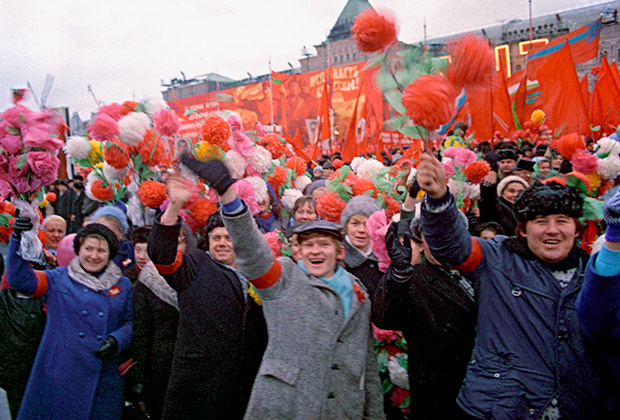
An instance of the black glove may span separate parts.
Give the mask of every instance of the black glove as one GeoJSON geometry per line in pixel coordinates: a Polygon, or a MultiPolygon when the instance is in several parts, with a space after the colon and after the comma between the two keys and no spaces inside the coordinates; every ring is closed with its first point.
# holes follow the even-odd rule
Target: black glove
{"type": "Polygon", "coordinates": [[[110,360],[115,357],[119,347],[117,341],[114,337],[110,336],[103,341],[98,350],[94,352],[95,357],[104,360],[110,360]]]}
{"type": "Polygon", "coordinates": [[[209,186],[216,190],[220,195],[226,192],[230,186],[234,184],[237,180],[230,176],[228,169],[222,161],[214,159],[207,162],[203,162],[194,158],[187,153],[183,153],[180,157],[181,163],[188,167],[193,172],[207,182],[209,186]]]}
{"type": "Polygon", "coordinates": [[[421,189],[417,181],[417,179],[415,179],[413,183],[409,188],[409,196],[415,199],[416,199],[418,194],[421,189]]]}
{"type": "Polygon", "coordinates": [[[404,245],[399,241],[398,234],[398,225],[396,222],[392,222],[389,227],[385,237],[387,251],[392,261],[392,269],[395,275],[402,277],[409,276],[413,273],[413,268],[411,264],[412,253],[410,239],[410,235],[408,232],[404,233],[404,245]]]}
{"type": "Polygon", "coordinates": [[[20,217],[16,218],[13,224],[14,233],[16,239],[20,239],[23,232],[25,232],[30,231],[33,227],[32,220],[31,222],[30,218],[24,217],[20,217]]]}

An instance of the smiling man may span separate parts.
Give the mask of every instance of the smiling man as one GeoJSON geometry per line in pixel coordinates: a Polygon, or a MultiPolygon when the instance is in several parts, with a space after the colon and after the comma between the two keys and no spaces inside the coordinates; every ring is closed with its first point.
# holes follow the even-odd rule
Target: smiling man
{"type": "Polygon", "coordinates": [[[588,255],[575,244],[582,230],[579,218],[583,216],[583,200],[572,187],[554,182],[544,184],[536,183],[521,192],[515,200],[514,208],[518,223],[516,238],[497,236],[491,240],[472,238],[458,216],[455,200],[446,188],[444,167],[433,157],[426,154],[421,157],[417,175],[418,183],[426,193],[422,206],[423,233],[433,254],[442,264],[456,268],[474,283],[478,300],[478,318],[475,346],[457,402],[466,413],[474,418],[523,419],[559,418],[566,419],[606,419],[602,404],[604,392],[599,367],[593,360],[598,357],[580,328],[575,309],[575,302],[582,285],[588,255]]]}

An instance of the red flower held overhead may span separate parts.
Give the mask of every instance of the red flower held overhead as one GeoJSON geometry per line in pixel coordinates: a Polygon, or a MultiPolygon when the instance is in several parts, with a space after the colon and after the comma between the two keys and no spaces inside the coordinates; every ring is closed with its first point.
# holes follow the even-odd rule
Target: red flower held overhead
{"type": "Polygon", "coordinates": [[[152,180],[146,180],[140,184],[140,186],[137,192],[140,202],[145,206],[151,208],[159,208],[164,201],[166,200],[167,196],[166,186],[162,183],[152,180]]]}
{"type": "Polygon", "coordinates": [[[285,143],[281,140],[277,134],[273,133],[268,133],[259,140],[257,144],[266,148],[272,155],[273,159],[278,159],[286,154],[286,147],[285,143]]]}
{"type": "Polygon", "coordinates": [[[467,34],[459,39],[448,44],[448,51],[452,59],[451,63],[448,66],[446,74],[449,80],[460,89],[465,86],[477,87],[480,88],[488,86],[491,82],[491,77],[495,62],[493,52],[487,40],[472,34],[467,34]]]}
{"type": "Polygon", "coordinates": [[[430,131],[436,130],[449,121],[456,111],[454,100],[455,98],[455,92],[454,85],[444,76],[435,74],[423,75],[407,86],[402,95],[402,103],[406,109],[406,114],[412,119],[414,123],[421,126],[430,131]]]}
{"type": "Polygon", "coordinates": [[[385,49],[397,41],[397,30],[395,20],[391,13],[384,11],[379,13],[370,7],[360,13],[355,19],[351,30],[358,49],[363,52],[374,52],[385,49]]]}
{"type": "Polygon", "coordinates": [[[102,185],[102,179],[98,179],[93,182],[91,187],[91,191],[93,196],[97,199],[101,201],[111,201],[114,196],[114,192],[110,184],[106,186],[102,185]]]}
{"type": "Polygon", "coordinates": [[[491,168],[488,162],[484,161],[476,161],[466,166],[464,170],[464,174],[471,183],[477,184],[481,183],[489,173],[491,168]]]}
{"type": "Polygon", "coordinates": [[[231,149],[230,148],[227,143],[228,138],[231,136],[230,125],[222,118],[218,116],[209,116],[204,121],[200,129],[200,133],[202,140],[221,147],[226,151],[231,149]]]}
{"type": "Polygon", "coordinates": [[[316,205],[317,212],[322,219],[338,223],[340,219],[340,216],[346,205],[346,202],[339,197],[336,193],[332,192],[322,196],[317,199],[317,207],[316,205]]]}
{"type": "Polygon", "coordinates": [[[165,160],[166,155],[165,146],[164,144],[153,129],[148,129],[144,135],[143,141],[138,144],[136,148],[137,152],[141,155],[142,161],[149,166],[157,166],[165,160]]]}
{"type": "Polygon", "coordinates": [[[116,139],[110,142],[106,142],[104,154],[104,161],[109,165],[117,169],[123,169],[127,167],[129,160],[129,148],[126,144],[121,143],[116,139]]]}

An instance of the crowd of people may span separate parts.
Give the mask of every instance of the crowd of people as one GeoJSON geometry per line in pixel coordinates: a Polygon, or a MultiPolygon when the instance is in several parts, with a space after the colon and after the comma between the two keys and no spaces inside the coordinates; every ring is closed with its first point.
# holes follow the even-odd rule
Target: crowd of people
{"type": "Polygon", "coordinates": [[[189,147],[179,151],[174,166],[162,169],[158,176],[166,186],[167,204],[156,211],[152,225],[133,226],[124,199],[104,204],[87,196],[82,177],[52,183],[57,199],[43,207],[44,262],[25,261],[20,252],[21,235],[33,229],[32,219],[16,216],[1,268],[6,267],[0,297],[0,386],[6,393],[11,413],[1,418],[34,419],[302,419],[492,418],[497,419],[613,419],[620,415],[620,318],[620,189],[611,178],[595,200],[603,206],[604,221],[583,220],[587,199],[575,183],[571,160],[545,143],[499,141],[424,151],[413,160],[400,146],[380,155],[357,158],[374,168],[370,180],[383,177],[378,167],[392,169],[387,189],[402,194],[397,207],[371,183],[366,191],[355,188],[368,180],[359,162],[343,162],[339,153],[322,156],[304,169],[312,176],[292,204],[285,205],[281,187],[269,185],[253,212],[229,167],[220,159],[200,160],[189,147]],[[183,215],[193,195],[186,182],[188,175],[204,181],[220,203],[198,230],[183,215]],[[389,363],[378,353],[377,336],[387,331],[398,332],[406,340],[405,383],[386,364],[404,360],[389,355],[389,363]],[[464,182],[454,182],[459,153],[470,153],[486,168],[477,191],[464,192],[464,182]],[[336,200],[336,183],[354,193],[339,206],[329,207],[328,200],[336,200]],[[589,221],[601,238],[594,250],[585,230],[589,221]],[[403,389],[408,399],[394,399],[395,388],[403,389]]]}

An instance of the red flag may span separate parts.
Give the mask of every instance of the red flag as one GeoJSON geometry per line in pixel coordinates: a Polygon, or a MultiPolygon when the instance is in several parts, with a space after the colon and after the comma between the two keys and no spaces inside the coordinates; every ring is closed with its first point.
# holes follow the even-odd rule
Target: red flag
{"type": "Polygon", "coordinates": [[[540,67],[537,73],[537,78],[539,82],[543,101],[548,120],[548,125],[555,129],[563,129],[563,134],[570,133],[580,133],[585,134],[589,133],[589,122],[585,110],[585,106],[570,49],[569,44],[564,44],[560,51],[556,53],[544,64],[540,67]]]}
{"type": "Polygon", "coordinates": [[[328,81],[326,77],[325,81],[320,105],[319,114],[319,134],[318,141],[322,141],[331,138],[330,119],[330,102],[328,81]]]}
{"type": "Polygon", "coordinates": [[[592,94],[590,113],[591,122],[595,126],[601,126],[601,133],[609,134],[614,131],[616,126],[620,124],[620,92],[614,81],[612,70],[605,56],[604,55],[601,64],[601,68],[595,85],[592,94]]]}
{"type": "Polygon", "coordinates": [[[471,120],[469,131],[473,133],[475,138],[481,140],[489,140],[493,138],[493,115],[492,111],[493,103],[492,92],[491,88],[474,89],[466,87],[466,92],[467,100],[469,105],[471,120]]]}
{"type": "Polygon", "coordinates": [[[581,91],[586,111],[586,114],[589,115],[589,109],[591,101],[591,96],[589,91],[587,74],[584,74],[584,75],[579,81],[581,91]]]}
{"type": "Polygon", "coordinates": [[[528,52],[527,71],[530,78],[535,77],[538,70],[544,63],[555,55],[562,49],[564,45],[569,45],[574,64],[581,64],[597,57],[598,53],[600,36],[601,20],[599,19],[576,30],[556,39],[545,45],[534,47],[528,52]]]}
{"type": "Polygon", "coordinates": [[[616,83],[617,88],[620,90],[620,74],[618,68],[617,63],[613,62],[615,63],[613,63],[609,65],[613,78],[616,83]]]}
{"type": "Polygon", "coordinates": [[[353,113],[349,121],[345,140],[342,153],[342,157],[345,162],[349,162],[359,154],[358,149],[358,132],[357,128],[358,122],[358,107],[361,94],[364,83],[364,79],[361,79],[353,113]]]}
{"type": "Polygon", "coordinates": [[[301,134],[301,130],[299,126],[297,126],[296,131],[294,137],[292,141],[293,146],[300,150],[303,149],[303,143],[301,134]]]}
{"type": "Polygon", "coordinates": [[[503,72],[495,72],[493,79],[493,110],[494,130],[506,134],[515,130],[515,126],[511,108],[511,100],[508,91],[505,77],[503,72]]]}

